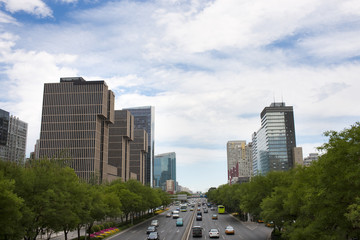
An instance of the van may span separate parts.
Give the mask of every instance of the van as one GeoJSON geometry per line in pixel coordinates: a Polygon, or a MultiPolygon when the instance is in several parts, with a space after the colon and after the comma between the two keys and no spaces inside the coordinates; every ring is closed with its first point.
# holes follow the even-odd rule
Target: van
{"type": "Polygon", "coordinates": [[[195,237],[202,237],[202,227],[200,226],[195,226],[193,227],[192,228],[192,236],[195,237]]]}

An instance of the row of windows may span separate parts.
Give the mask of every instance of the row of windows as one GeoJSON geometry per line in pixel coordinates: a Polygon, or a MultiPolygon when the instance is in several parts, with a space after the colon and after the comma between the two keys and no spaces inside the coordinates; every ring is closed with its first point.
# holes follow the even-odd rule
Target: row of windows
{"type": "Polygon", "coordinates": [[[93,92],[97,92],[107,90],[107,88],[104,89],[105,85],[103,83],[95,84],[91,84],[75,85],[71,82],[67,83],[49,83],[44,85],[44,94],[51,93],[56,93],[63,92],[74,93],[93,92]]]}
{"type": "Polygon", "coordinates": [[[77,172],[93,172],[95,170],[94,165],[94,160],[92,159],[76,159],[71,161],[70,166],[71,167],[77,172]]]}
{"type": "Polygon", "coordinates": [[[65,122],[92,122],[97,120],[97,115],[93,114],[70,114],[68,115],[45,115],[42,117],[42,121],[43,123],[52,122],[58,122],[56,123],[65,122]]]}
{"type": "Polygon", "coordinates": [[[79,149],[61,149],[57,148],[53,149],[48,149],[40,147],[40,157],[49,157],[47,158],[59,157],[75,159],[82,158],[93,158],[95,157],[95,153],[94,149],[83,148],[79,149]]]}
{"type": "Polygon", "coordinates": [[[92,93],[88,93],[88,92],[73,94],[75,93],[71,93],[65,92],[67,93],[49,94],[44,94],[44,100],[43,98],[44,104],[45,106],[60,105],[77,105],[98,104],[102,104],[102,102],[106,101],[106,94],[105,96],[102,92],[92,93]]]}
{"type": "Polygon", "coordinates": [[[61,131],[87,131],[96,129],[96,123],[94,122],[85,122],[81,123],[48,123],[50,124],[43,123],[41,126],[41,132],[52,131],[56,131],[54,132],[61,131]]]}
{"type": "MultiPolygon", "coordinates": [[[[104,109],[105,105],[82,105],[74,106],[76,105],[60,106],[48,106],[44,105],[43,107],[42,114],[43,116],[50,115],[69,115],[74,114],[72,115],[93,114],[102,114],[104,109]]],[[[108,114],[103,113],[106,115],[108,114]]]]}
{"type": "Polygon", "coordinates": [[[41,148],[45,149],[47,148],[60,149],[64,149],[85,148],[95,148],[95,144],[96,146],[94,139],[74,140],[69,140],[65,139],[67,140],[55,140],[41,141],[41,148]]]}
{"type": "Polygon", "coordinates": [[[55,139],[59,140],[76,139],[95,139],[95,131],[68,131],[48,132],[44,131],[42,132],[41,133],[41,139],[44,140],[55,139]]]}

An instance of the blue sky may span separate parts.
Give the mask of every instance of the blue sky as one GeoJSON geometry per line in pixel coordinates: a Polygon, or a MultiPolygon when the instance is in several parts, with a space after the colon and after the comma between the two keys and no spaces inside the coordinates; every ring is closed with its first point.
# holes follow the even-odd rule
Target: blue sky
{"type": "Polygon", "coordinates": [[[226,142],[230,140],[242,140],[251,141],[251,134],[260,128],[260,112],[273,101],[283,101],[294,108],[297,145],[303,147],[304,157],[327,140],[322,134],[327,130],[342,130],[359,120],[360,110],[358,106],[360,85],[360,5],[358,0],[255,0],[251,1],[229,0],[153,0],[149,1],[63,0],[0,0],[0,107],[23,120],[29,123],[27,153],[31,152],[40,131],[43,83],[58,82],[60,77],[81,76],[88,80],[105,80],[116,95],[116,109],[150,105],[155,106],[155,153],[177,152],[177,176],[179,184],[196,191],[205,191],[210,187],[216,187],[227,182],[226,155],[226,142]]]}

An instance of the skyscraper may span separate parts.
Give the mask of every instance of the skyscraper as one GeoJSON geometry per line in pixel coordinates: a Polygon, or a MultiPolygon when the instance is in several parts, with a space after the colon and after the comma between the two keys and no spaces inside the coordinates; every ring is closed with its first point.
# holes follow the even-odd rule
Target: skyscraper
{"type": "Polygon", "coordinates": [[[145,184],[145,165],[148,148],[148,135],[146,131],[142,129],[135,129],[134,132],[134,139],[135,140],[130,143],[130,171],[131,173],[136,175],[136,179],[139,181],[143,184],[145,184]]]}
{"type": "MultiPolygon", "coordinates": [[[[154,161],[154,177],[155,187],[159,187],[163,189],[164,190],[166,190],[166,181],[169,180],[173,180],[175,184],[176,182],[176,153],[174,152],[170,152],[172,153],[167,153],[156,155],[154,161]]],[[[175,191],[177,191],[177,187],[175,185],[175,191]]]]}
{"type": "Polygon", "coordinates": [[[285,102],[276,103],[276,102],[267,107],[264,108],[260,115],[261,119],[261,128],[253,134],[253,170],[254,174],[265,174],[270,171],[278,170],[282,170],[282,171],[290,169],[294,166],[293,148],[296,147],[295,132],[294,115],[292,106],[285,106],[285,102]]]}
{"type": "Polygon", "coordinates": [[[134,118],[129,111],[123,110],[115,110],[115,119],[114,124],[111,124],[109,130],[109,164],[118,168],[118,176],[122,178],[123,181],[128,181],[130,178],[130,144],[134,139],[134,118]]]}
{"type": "Polygon", "coordinates": [[[227,151],[228,173],[228,181],[229,183],[249,181],[252,174],[252,143],[246,144],[246,141],[240,141],[228,141],[227,146],[227,151]]]}
{"type": "Polygon", "coordinates": [[[72,167],[78,176],[84,179],[89,180],[98,176],[100,181],[108,180],[110,181],[117,178],[117,168],[112,166],[108,165],[109,124],[114,123],[114,95],[112,91],[108,90],[108,87],[104,81],[86,81],[80,77],[73,77],[71,78],[60,78],[60,83],[45,83],[44,90],[41,127],[40,138],[40,146],[39,157],[60,158],[70,158],[72,167]]]}
{"type": "Polygon", "coordinates": [[[122,110],[128,110],[134,117],[134,129],[142,129],[146,131],[148,135],[148,150],[146,154],[145,169],[145,184],[153,186],[154,164],[154,139],[155,117],[155,109],[151,106],[146,107],[126,108],[122,110]]]}
{"type": "Polygon", "coordinates": [[[18,119],[17,117],[10,115],[10,113],[1,109],[0,110],[0,158],[6,161],[11,161],[20,163],[24,163],[25,160],[26,148],[27,132],[28,124],[18,119]]]}

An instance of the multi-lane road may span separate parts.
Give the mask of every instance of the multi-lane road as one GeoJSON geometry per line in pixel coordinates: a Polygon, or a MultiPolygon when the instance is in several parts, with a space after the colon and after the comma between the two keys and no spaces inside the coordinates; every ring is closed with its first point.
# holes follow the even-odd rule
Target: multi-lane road
{"type": "MultiPolygon", "coordinates": [[[[143,240],[147,239],[146,229],[150,224],[153,219],[159,220],[159,225],[157,229],[161,240],[169,240],[200,239],[193,237],[190,231],[189,238],[186,238],[188,229],[191,230],[192,226],[201,226],[203,230],[203,234],[202,239],[209,239],[209,229],[215,228],[219,230],[220,234],[219,239],[256,240],[267,240],[272,230],[262,224],[250,222],[242,222],[228,214],[217,214],[217,212],[209,209],[208,213],[203,213],[203,207],[201,207],[202,217],[202,221],[197,221],[192,217],[196,214],[192,211],[187,210],[187,212],[180,212],[180,217],[184,218],[184,226],[180,227],[176,226],[176,219],[166,217],[166,212],[146,221],[110,238],[112,240],[143,240]],[[225,227],[231,225],[236,230],[234,235],[225,235],[225,227]],[[217,220],[212,219],[213,214],[219,215],[217,220]]],[[[171,207],[169,211],[175,210],[175,207],[171,207]]],[[[194,211],[197,211],[196,207],[194,211]]]]}

